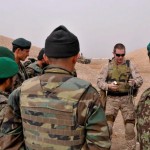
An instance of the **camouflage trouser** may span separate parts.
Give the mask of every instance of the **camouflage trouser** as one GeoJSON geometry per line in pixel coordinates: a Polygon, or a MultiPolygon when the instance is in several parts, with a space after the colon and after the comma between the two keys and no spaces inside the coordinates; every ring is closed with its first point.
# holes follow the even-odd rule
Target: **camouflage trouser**
{"type": "Polygon", "coordinates": [[[106,114],[107,120],[110,131],[110,134],[112,134],[112,128],[117,115],[119,110],[120,110],[123,117],[124,122],[125,126],[125,134],[126,140],[133,140],[135,137],[134,127],[135,121],[135,113],[134,106],[133,102],[129,99],[129,96],[109,96],[107,97],[106,108],[105,112],[106,114]]]}

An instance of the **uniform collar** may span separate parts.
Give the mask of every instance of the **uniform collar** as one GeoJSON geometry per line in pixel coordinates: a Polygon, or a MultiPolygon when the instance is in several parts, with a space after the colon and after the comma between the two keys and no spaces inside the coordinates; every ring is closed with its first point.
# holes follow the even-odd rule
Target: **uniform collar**
{"type": "Polygon", "coordinates": [[[116,65],[124,65],[126,62],[126,60],[124,59],[122,64],[117,64],[115,60],[116,59],[112,59],[112,63],[116,65]]]}
{"type": "Polygon", "coordinates": [[[43,73],[54,73],[61,74],[65,74],[69,75],[74,76],[73,72],[71,72],[61,67],[53,65],[48,65],[45,69],[44,67],[43,73]]]}

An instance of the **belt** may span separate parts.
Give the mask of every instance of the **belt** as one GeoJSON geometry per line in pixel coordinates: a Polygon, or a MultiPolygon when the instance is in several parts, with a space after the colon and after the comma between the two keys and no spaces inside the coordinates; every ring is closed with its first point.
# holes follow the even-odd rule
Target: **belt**
{"type": "Polygon", "coordinates": [[[112,92],[108,91],[107,95],[114,96],[127,96],[128,94],[128,92],[124,93],[112,92]]]}

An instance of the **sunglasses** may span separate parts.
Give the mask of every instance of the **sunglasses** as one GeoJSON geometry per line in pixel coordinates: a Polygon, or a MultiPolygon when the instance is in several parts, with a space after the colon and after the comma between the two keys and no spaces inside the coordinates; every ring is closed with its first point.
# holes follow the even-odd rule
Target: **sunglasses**
{"type": "Polygon", "coordinates": [[[114,54],[118,57],[121,57],[119,56],[123,57],[126,55],[124,54],[116,54],[118,53],[114,54]]]}

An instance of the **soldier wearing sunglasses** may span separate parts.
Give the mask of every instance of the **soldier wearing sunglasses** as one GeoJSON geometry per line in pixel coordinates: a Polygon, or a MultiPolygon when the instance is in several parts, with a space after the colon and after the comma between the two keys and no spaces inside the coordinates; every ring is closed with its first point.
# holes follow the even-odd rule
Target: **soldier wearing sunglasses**
{"type": "Polygon", "coordinates": [[[135,89],[137,89],[142,85],[143,81],[142,77],[139,74],[135,66],[130,60],[126,60],[125,57],[126,52],[125,47],[123,44],[119,43],[114,46],[114,47],[112,60],[108,61],[110,62],[104,66],[101,71],[99,77],[97,81],[97,84],[99,88],[107,93],[105,111],[109,128],[111,136],[112,134],[112,130],[114,123],[115,120],[119,110],[121,111],[123,118],[125,129],[125,136],[127,143],[127,149],[130,150],[135,150],[136,144],[134,128],[135,124],[135,117],[134,104],[131,98],[132,98],[132,94],[134,94],[135,89]]]}

